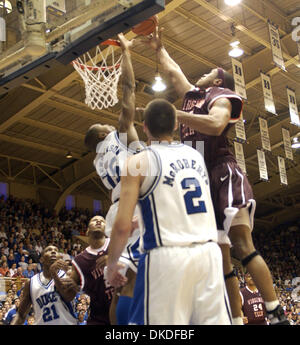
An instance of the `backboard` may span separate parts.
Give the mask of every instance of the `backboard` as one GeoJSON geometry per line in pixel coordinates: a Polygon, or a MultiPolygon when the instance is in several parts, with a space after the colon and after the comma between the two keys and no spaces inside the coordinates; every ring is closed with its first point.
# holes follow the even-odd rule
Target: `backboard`
{"type": "Polygon", "coordinates": [[[36,77],[56,64],[68,64],[76,58],[109,38],[114,38],[119,32],[127,32],[133,26],[163,10],[165,5],[165,0],[20,0],[0,0],[0,95],[29,80],[36,77]]]}

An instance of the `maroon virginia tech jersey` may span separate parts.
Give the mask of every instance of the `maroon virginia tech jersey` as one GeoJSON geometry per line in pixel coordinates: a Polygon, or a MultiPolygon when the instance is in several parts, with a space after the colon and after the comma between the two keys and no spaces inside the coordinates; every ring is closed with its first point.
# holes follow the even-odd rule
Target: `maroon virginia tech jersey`
{"type": "Polygon", "coordinates": [[[81,284],[81,288],[86,294],[90,296],[90,315],[87,324],[110,325],[109,316],[109,309],[113,292],[113,288],[105,281],[104,276],[103,268],[96,268],[96,262],[101,256],[106,255],[109,242],[109,239],[107,238],[102,248],[97,253],[89,247],[75,257],[72,263],[74,266],[80,277],[81,284]]]}
{"type": "Polygon", "coordinates": [[[244,288],[240,289],[240,293],[242,300],[242,310],[244,314],[244,316],[248,318],[248,325],[267,325],[266,318],[266,310],[264,302],[260,294],[257,290],[253,292],[247,286],[244,288]]]}
{"type": "Polygon", "coordinates": [[[235,161],[235,159],[229,148],[229,143],[227,138],[227,134],[230,127],[236,123],[240,118],[243,105],[243,102],[240,96],[239,96],[229,89],[217,87],[212,87],[205,90],[203,89],[196,88],[186,93],[183,103],[182,110],[189,113],[194,114],[208,115],[209,112],[215,101],[220,98],[227,98],[231,101],[232,107],[231,120],[220,136],[211,136],[202,134],[183,124],[180,126],[181,141],[184,142],[191,141],[194,149],[196,149],[196,141],[204,141],[204,157],[206,165],[209,171],[214,166],[221,162],[228,161],[235,161]]]}

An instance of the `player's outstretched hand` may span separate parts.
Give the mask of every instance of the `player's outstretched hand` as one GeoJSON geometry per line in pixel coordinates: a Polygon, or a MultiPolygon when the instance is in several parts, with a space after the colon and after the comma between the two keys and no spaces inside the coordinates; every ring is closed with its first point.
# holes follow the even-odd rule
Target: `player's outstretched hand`
{"type": "Polygon", "coordinates": [[[123,50],[128,50],[132,47],[134,43],[134,38],[133,40],[129,40],[125,37],[123,33],[119,33],[118,35],[118,39],[122,50],[125,51],[123,50]]]}
{"type": "Polygon", "coordinates": [[[141,36],[136,39],[136,44],[141,43],[145,44],[152,48],[153,50],[157,51],[161,48],[163,47],[162,40],[162,33],[164,30],[164,28],[162,27],[156,26],[155,31],[151,34],[147,36],[141,36]]]}
{"type": "Polygon", "coordinates": [[[117,263],[106,266],[105,271],[104,277],[107,279],[110,285],[116,288],[120,287],[125,285],[127,281],[128,280],[126,276],[125,276],[119,271],[122,270],[124,267],[124,265],[119,262],[117,263]]]}

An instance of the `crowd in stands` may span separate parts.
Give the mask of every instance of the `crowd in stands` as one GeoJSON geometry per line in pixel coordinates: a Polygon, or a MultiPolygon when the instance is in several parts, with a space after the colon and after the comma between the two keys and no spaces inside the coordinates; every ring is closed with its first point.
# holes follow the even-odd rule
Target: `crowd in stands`
{"type": "MultiPolygon", "coordinates": [[[[88,209],[82,210],[75,208],[68,210],[63,207],[58,215],[53,211],[32,200],[21,200],[11,196],[6,199],[2,195],[0,198],[0,277],[12,278],[6,295],[0,295],[0,324],[10,324],[11,318],[7,318],[9,310],[13,310],[12,315],[18,307],[21,290],[17,294],[15,281],[19,282],[31,277],[42,270],[41,265],[39,261],[41,253],[47,245],[52,244],[58,247],[63,259],[71,264],[72,259],[84,249],[80,241],[73,236],[86,234],[88,222],[93,215],[88,209]]],[[[81,292],[75,299],[75,311],[81,324],[85,324],[89,309],[89,297],[81,292]]],[[[25,322],[31,325],[34,321],[34,315],[29,312],[29,319],[25,322]]]]}
{"type": "MultiPolygon", "coordinates": [[[[39,260],[42,251],[47,245],[52,244],[57,246],[63,257],[71,265],[72,259],[84,249],[80,241],[74,236],[85,234],[89,220],[93,215],[88,209],[82,210],[76,208],[69,210],[63,208],[59,214],[31,200],[21,200],[11,196],[6,199],[1,195],[0,200],[0,277],[10,278],[10,285],[5,295],[0,295],[0,324],[9,324],[15,313],[20,302],[20,296],[22,292],[22,287],[17,288],[17,283],[29,278],[42,270],[39,260]]],[[[256,247],[267,263],[272,273],[277,293],[289,320],[292,325],[300,325],[300,222],[291,226],[282,226],[271,231],[254,231],[253,236],[256,247]]],[[[85,325],[89,311],[89,296],[79,292],[74,301],[75,310],[79,325],[85,325]]],[[[243,274],[240,268],[236,267],[241,287],[244,286],[243,274]]],[[[31,325],[34,321],[34,316],[31,310],[25,324],[31,325]]]]}
{"type": "Polygon", "coordinates": [[[268,265],[272,273],[276,291],[283,307],[291,324],[295,324],[300,325],[300,220],[294,224],[290,225],[282,225],[271,231],[258,231],[254,232],[254,239],[258,249],[268,265]]]}

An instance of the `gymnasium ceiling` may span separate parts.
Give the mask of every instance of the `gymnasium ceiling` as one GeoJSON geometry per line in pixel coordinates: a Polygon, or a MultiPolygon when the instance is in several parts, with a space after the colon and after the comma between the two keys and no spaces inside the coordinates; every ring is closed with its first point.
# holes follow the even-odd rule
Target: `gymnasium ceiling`
{"type": "MultiPolygon", "coordinates": [[[[199,76],[218,66],[231,71],[231,59],[228,55],[228,48],[231,37],[231,24],[236,26],[236,35],[240,40],[245,53],[241,60],[243,64],[248,99],[245,104],[243,113],[247,138],[244,148],[248,177],[253,186],[258,206],[256,216],[256,226],[268,228],[290,219],[295,219],[300,213],[300,152],[294,151],[294,162],[286,161],[288,188],[280,185],[277,161],[278,154],[284,157],[281,126],[288,128],[292,137],[300,130],[290,122],[286,85],[295,90],[300,111],[300,64],[296,44],[292,39],[292,19],[300,15],[299,0],[243,0],[241,4],[232,8],[225,6],[223,0],[168,0],[164,11],[159,14],[160,25],[164,27],[163,42],[172,58],[179,64],[189,80],[194,83],[199,76]],[[257,164],[256,148],[261,147],[258,116],[267,118],[272,149],[272,154],[267,155],[269,182],[260,182],[257,164]],[[287,72],[282,71],[272,63],[267,23],[268,19],[279,25],[283,53],[287,72]],[[260,70],[270,75],[275,103],[278,116],[265,112],[260,76],[260,70]]],[[[34,184],[42,193],[58,192],[60,196],[72,193],[86,193],[97,199],[108,200],[108,195],[92,166],[93,154],[88,152],[83,143],[84,136],[89,126],[95,123],[106,123],[117,126],[121,99],[121,90],[119,91],[120,101],[117,106],[103,111],[92,110],[84,103],[85,95],[82,80],[72,66],[59,65],[48,72],[0,96],[0,180],[34,184]],[[69,151],[73,154],[73,159],[67,159],[66,155],[69,151]]],[[[155,55],[152,50],[137,45],[132,52],[132,56],[137,88],[136,105],[142,107],[155,97],[150,88],[153,81],[156,67],[155,55]]],[[[168,99],[179,109],[181,103],[166,77],[167,90],[159,95],[168,99]]],[[[143,138],[141,118],[136,114],[136,127],[143,138]]],[[[129,30],[126,34],[130,40],[135,35],[129,30]]],[[[232,140],[235,136],[234,129],[229,135],[232,140]]]]}

